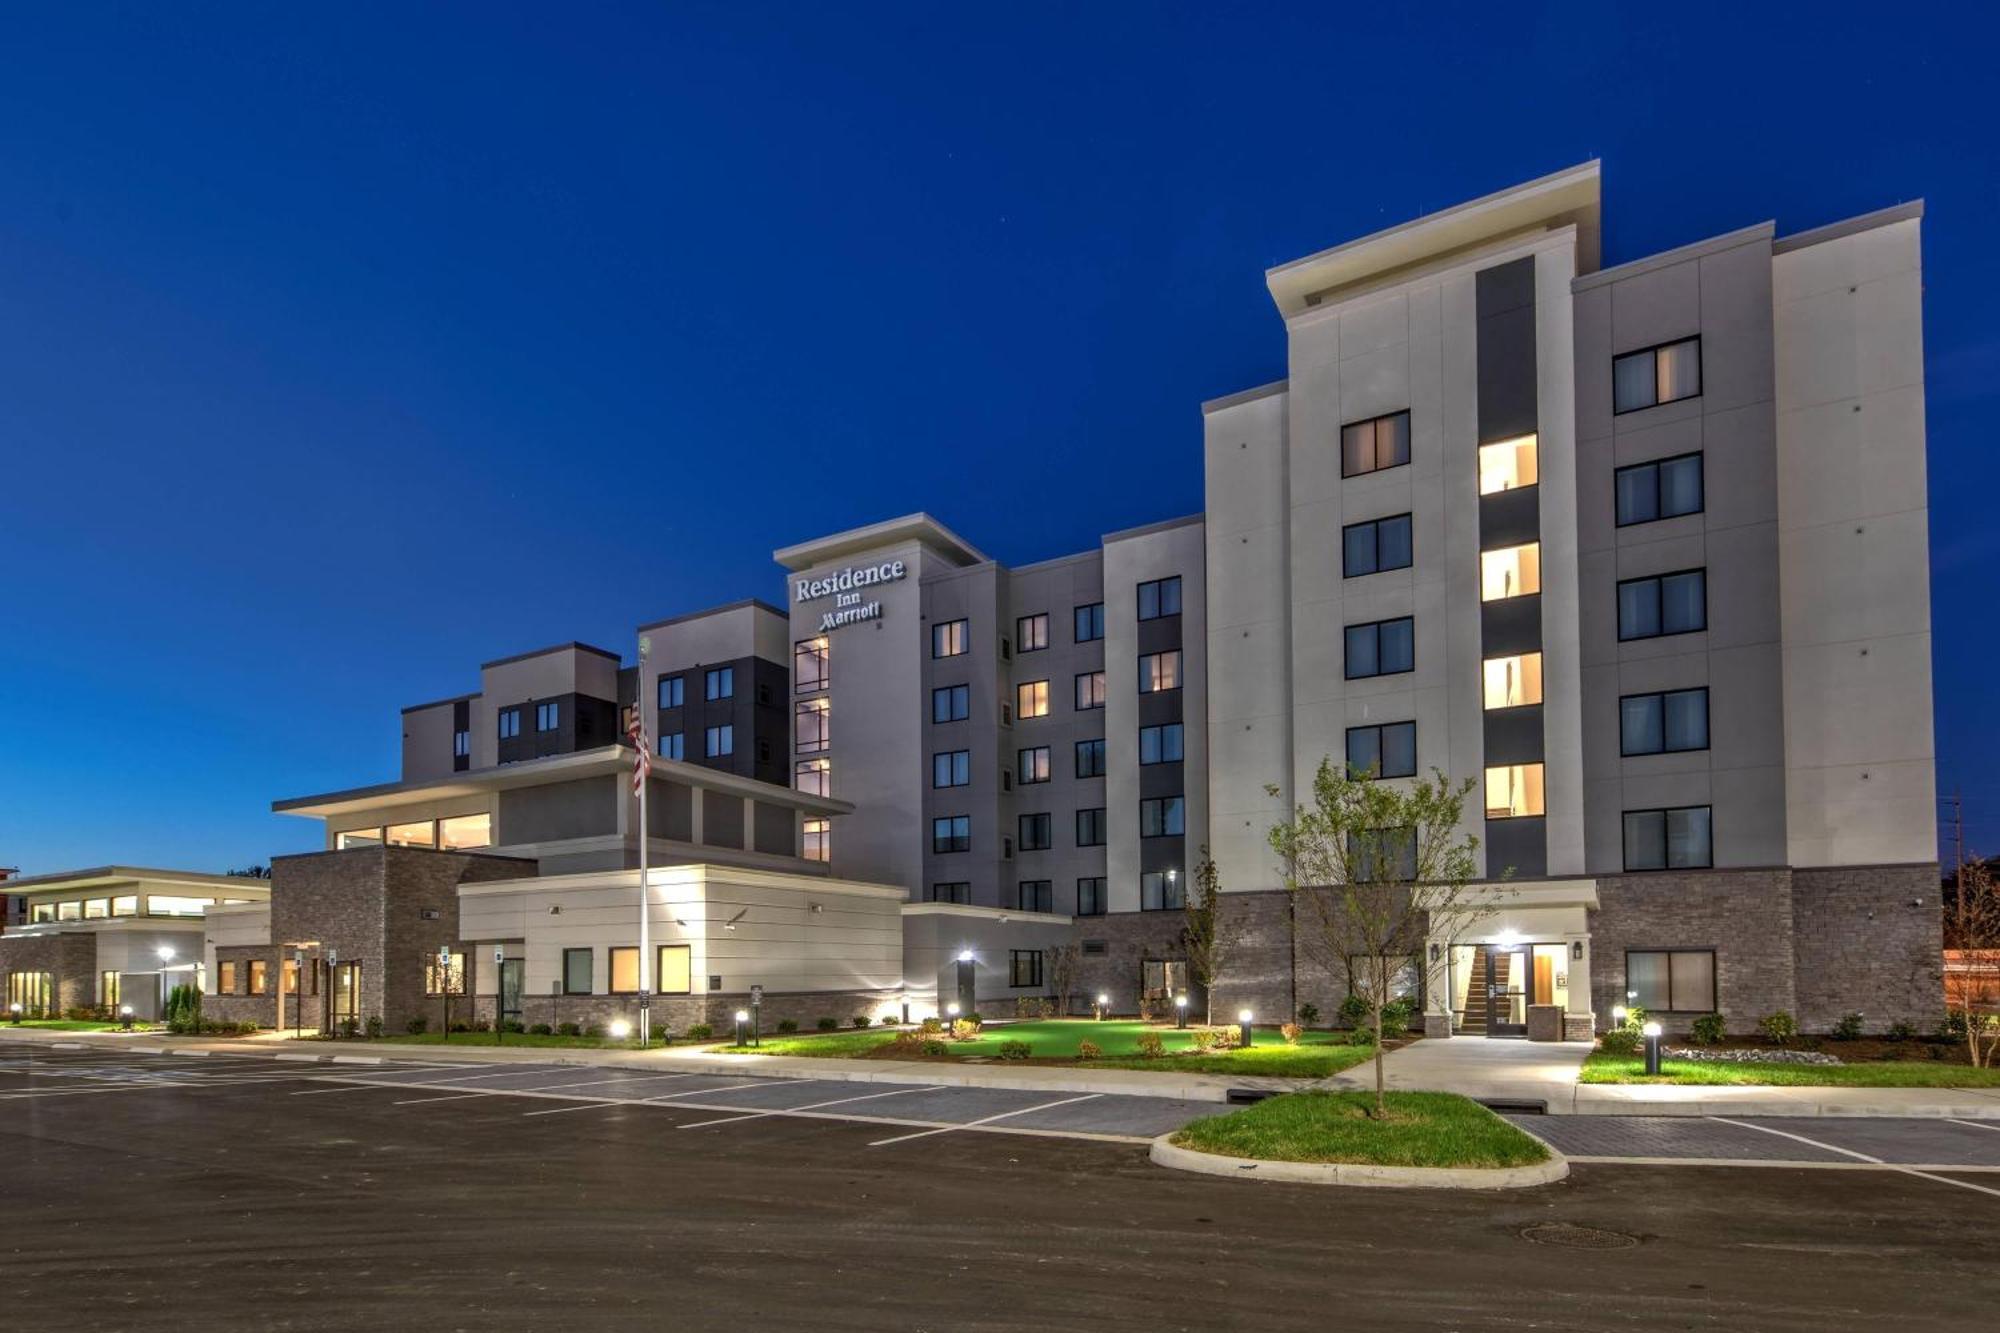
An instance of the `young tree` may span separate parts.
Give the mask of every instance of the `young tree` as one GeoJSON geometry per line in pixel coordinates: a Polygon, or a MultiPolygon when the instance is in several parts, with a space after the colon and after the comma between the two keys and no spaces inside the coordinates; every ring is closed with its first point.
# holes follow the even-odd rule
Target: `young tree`
{"type": "Polygon", "coordinates": [[[1057,1008],[1057,1017],[1068,1017],[1079,964],[1079,946],[1072,941],[1055,947],[1048,952],[1046,974],[1057,1008]]]}
{"type": "Polygon", "coordinates": [[[1220,882],[1218,869],[1204,846],[1189,889],[1184,898],[1183,944],[1191,973],[1203,989],[1205,1000],[1205,1023],[1212,1026],[1215,983],[1222,974],[1233,934],[1224,920],[1220,908],[1220,882]]]}
{"type": "Polygon", "coordinates": [[[1286,867],[1286,883],[1298,908],[1299,932],[1309,951],[1334,975],[1348,975],[1364,986],[1375,1037],[1375,1115],[1385,1113],[1382,1010],[1390,1004],[1395,959],[1421,953],[1426,936],[1451,938],[1480,914],[1466,886],[1476,869],[1477,838],[1462,832],[1459,823],[1472,780],[1455,785],[1440,770],[1407,784],[1373,781],[1325,758],[1317,770],[1310,804],[1297,806],[1291,819],[1270,829],[1269,842],[1286,867]]]}
{"type": "Polygon", "coordinates": [[[1969,1061],[1975,1068],[1992,1066],[2000,1052],[2000,884],[1996,884],[1990,862],[1969,859],[1959,872],[1954,908],[1946,914],[1945,942],[1949,951],[1946,961],[1945,995],[1948,1012],[1967,1040],[1969,1061]]]}

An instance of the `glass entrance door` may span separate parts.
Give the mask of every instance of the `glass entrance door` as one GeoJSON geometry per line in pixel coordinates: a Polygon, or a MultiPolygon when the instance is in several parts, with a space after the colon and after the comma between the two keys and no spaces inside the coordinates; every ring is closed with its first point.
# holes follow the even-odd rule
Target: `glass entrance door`
{"type": "MultiPolygon", "coordinates": [[[[1147,959],[1142,961],[1142,999],[1155,1011],[1172,1012],[1174,996],[1189,992],[1190,980],[1189,964],[1184,960],[1147,959]]],[[[1197,1003],[1191,994],[1191,1005],[1197,1003]]]]}
{"type": "Polygon", "coordinates": [[[361,964],[357,962],[344,962],[335,965],[332,991],[333,1019],[336,1030],[349,1021],[359,1024],[360,1014],[359,996],[361,977],[361,964]]]}
{"type": "Polygon", "coordinates": [[[518,959],[506,959],[500,964],[499,985],[499,1008],[502,1022],[521,1020],[524,960],[518,959]]]}
{"type": "Polygon", "coordinates": [[[1525,1036],[1527,1031],[1528,982],[1530,975],[1532,952],[1527,946],[1486,946],[1481,949],[1487,1000],[1487,1036],[1525,1036]]]}

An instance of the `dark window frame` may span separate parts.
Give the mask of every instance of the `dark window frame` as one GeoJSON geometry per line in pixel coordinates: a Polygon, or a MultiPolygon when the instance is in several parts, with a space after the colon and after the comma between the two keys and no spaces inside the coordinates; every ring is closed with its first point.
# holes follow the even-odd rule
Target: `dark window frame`
{"type": "Polygon", "coordinates": [[[969,719],[969,684],[958,684],[935,687],[932,691],[931,721],[933,725],[943,725],[969,719]],[[945,704],[944,711],[947,716],[939,717],[941,698],[945,704]]]}
{"type": "Polygon", "coordinates": [[[932,853],[938,855],[969,853],[971,848],[970,815],[947,815],[932,817],[932,853]],[[958,830],[961,823],[964,827],[963,834],[958,830]],[[945,826],[941,838],[940,825],[945,826]]]}
{"type": "Polygon", "coordinates": [[[1342,529],[1341,545],[1343,578],[1348,579],[1367,577],[1376,574],[1414,567],[1414,514],[1406,512],[1346,525],[1342,529]],[[1380,526],[1385,523],[1392,523],[1400,520],[1409,525],[1410,533],[1408,545],[1409,558],[1400,564],[1386,565],[1381,563],[1380,526]],[[1348,539],[1350,534],[1361,529],[1371,529],[1372,566],[1366,569],[1350,568],[1348,539]]]}
{"type": "Polygon", "coordinates": [[[1619,722],[1621,757],[1641,757],[1665,754],[1694,753],[1710,750],[1712,742],[1709,705],[1710,686],[1698,686],[1671,690],[1645,691],[1619,696],[1619,722]],[[1675,746],[1667,744],[1666,703],[1667,697],[1698,694],[1703,697],[1704,743],[1698,746],[1675,746]],[[1626,735],[1624,707],[1628,701],[1648,698],[1660,700],[1662,747],[1655,749],[1632,749],[1626,735]]]}
{"type": "Polygon", "coordinates": [[[969,749],[933,752],[932,789],[939,790],[971,785],[971,758],[969,749]],[[939,781],[941,772],[946,780],[939,781]]]}
{"type": "Polygon", "coordinates": [[[1049,616],[1046,611],[1017,618],[1015,645],[1020,654],[1046,650],[1050,645],[1049,616]],[[1031,641],[1037,635],[1031,635],[1030,630],[1038,628],[1039,643],[1031,641]]]}
{"type": "Polygon", "coordinates": [[[1031,747],[1023,747],[1017,750],[1016,781],[1022,786],[1043,784],[1051,781],[1053,772],[1052,747],[1043,745],[1031,747]],[[1032,756],[1040,756],[1040,763],[1031,766],[1030,761],[1032,756]]]}
{"type": "Polygon", "coordinates": [[[1108,832],[1106,815],[1107,807],[1082,807],[1075,810],[1074,825],[1075,843],[1077,847],[1107,846],[1108,832]],[[1086,840],[1086,822],[1096,834],[1093,840],[1086,840]]]}
{"type": "Polygon", "coordinates": [[[1185,660],[1182,648],[1167,648],[1152,653],[1140,654],[1137,660],[1138,673],[1137,694],[1161,694],[1180,690],[1183,686],[1185,660]],[[1164,671],[1158,672],[1149,672],[1148,663],[1164,663],[1172,658],[1172,684],[1155,686],[1152,681],[1155,674],[1164,675],[1164,671]]]}
{"type": "Polygon", "coordinates": [[[1184,605],[1182,575],[1170,575],[1136,584],[1136,619],[1142,622],[1182,615],[1184,605]],[[1148,590],[1151,590],[1153,610],[1147,611],[1148,590]],[[1172,601],[1172,610],[1164,609],[1168,600],[1172,601]]]}
{"type": "Polygon", "coordinates": [[[680,675],[663,675],[656,681],[656,703],[661,711],[684,707],[685,679],[680,675]]]}
{"type": "Polygon", "coordinates": [[[1614,592],[1614,615],[1617,619],[1618,642],[1639,642],[1694,633],[1704,633],[1709,629],[1706,566],[1668,570],[1657,574],[1617,580],[1614,592]],[[1690,628],[1669,630],[1665,628],[1665,613],[1664,583],[1666,579],[1678,578],[1687,575],[1699,575],[1701,579],[1701,618],[1699,624],[1690,628]],[[1645,583],[1659,584],[1657,603],[1661,628],[1653,633],[1626,634],[1622,614],[1623,591],[1626,587],[1645,583]]]}
{"type": "Polygon", "coordinates": [[[1108,760],[1104,737],[1081,739],[1074,743],[1075,757],[1075,776],[1079,781],[1107,776],[1108,760]],[[1091,755],[1089,771],[1086,771],[1085,754],[1091,755]]]}
{"type": "Polygon", "coordinates": [[[1414,719],[1345,728],[1344,739],[1344,751],[1350,776],[1357,771],[1352,758],[1353,740],[1357,733],[1374,732],[1376,754],[1383,757],[1380,771],[1371,773],[1372,781],[1415,776],[1418,770],[1416,759],[1416,723],[1414,719]],[[1389,772],[1386,758],[1387,750],[1383,734],[1388,728],[1409,728],[1411,741],[1410,745],[1411,765],[1408,771],[1389,772]]]}
{"type": "MultiPolygon", "coordinates": [[[[1411,465],[1414,453],[1413,423],[1411,410],[1408,408],[1342,423],[1336,437],[1336,446],[1340,455],[1341,475],[1343,479],[1373,474],[1411,465]],[[1345,442],[1348,430],[1362,426],[1377,426],[1384,421],[1392,421],[1399,417],[1405,419],[1404,438],[1408,445],[1407,455],[1399,461],[1383,465],[1378,462],[1371,467],[1349,470],[1345,442]]],[[[1379,435],[1377,431],[1377,438],[1371,441],[1371,457],[1380,459],[1379,435]]]]}
{"type": "Polygon", "coordinates": [[[809,693],[828,689],[830,678],[830,643],[824,635],[794,642],[793,676],[795,693],[809,693]],[[817,676],[808,677],[800,666],[801,661],[818,664],[817,676]]]}
{"type": "Polygon", "coordinates": [[[1039,950],[1010,950],[1010,989],[1038,988],[1043,985],[1043,952],[1039,950]]]}
{"type": "Polygon", "coordinates": [[[931,625],[931,656],[934,661],[965,655],[969,652],[969,618],[962,617],[947,621],[936,622],[931,625]],[[949,647],[948,640],[956,639],[958,646],[947,651],[940,650],[949,647]],[[951,633],[956,628],[957,634],[951,633]]]}
{"type": "Polygon", "coordinates": [[[1178,867],[1141,872],[1140,911],[1147,912],[1184,911],[1186,890],[1185,877],[1178,867]],[[1156,903],[1148,904],[1149,891],[1156,882],[1159,890],[1156,903]]]}
{"type": "Polygon", "coordinates": [[[1634,527],[1705,512],[1706,490],[1706,474],[1704,450],[1695,450],[1613,469],[1613,497],[1614,525],[1618,528],[1634,527]],[[1667,464],[1682,462],[1688,459],[1698,460],[1699,481],[1697,503],[1693,508],[1669,513],[1656,512],[1653,517],[1628,519],[1619,516],[1619,481],[1628,474],[1651,470],[1654,474],[1655,509],[1659,508],[1660,487],[1659,470],[1667,464]]]}
{"type": "Polygon", "coordinates": [[[1343,673],[1346,680],[1373,679],[1377,677],[1413,673],[1416,665],[1416,643],[1414,631],[1414,614],[1361,623],[1343,625],[1343,673]],[[1393,670],[1382,670],[1381,630],[1385,626],[1406,623],[1410,624],[1410,666],[1393,670]],[[1370,672],[1357,673],[1353,671],[1347,648],[1347,635],[1354,630],[1373,629],[1376,641],[1375,658],[1377,669],[1370,672]]]}
{"type": "Polygon", "coordinates": [[[1704,1014],[1718,1012],[1720,982],[1718,950],[1713,947],[1691,947],[1687,948],[1629,948],[1624,951],[1625,965],[1625,990],[1629,993],[1635,989],[1631,983],[1631,960],[1634,955],[1656,955],[1667,958],[1668,1005],[1665,1009],[1650,1008],[1649,1012],[1684,1013],[1704,1014]],[[1675,1003],[1680,997],[1673,992],[1672,959],[1674,955],[1693,955],[1706,954],[1709,959],[1709,973],[1710,991],[1707,1005],[1692,1008],[1682,1007],[1675,1003]]]}
{"type": "Polygon", "coordinates": [[[1632,414],[1655,407],[1702,397],[1706,386],[1705,350],[1701,333],[1677,337],[1612,355],[1612,404],[1614,417],[1632,414]],[[1657,354],[1664,349],[1676,347],[1689,342],[1695,343],[1696,387],[1695,392],[1670,399],[1661,400],[1657,396],[1658,389],[1657,354]],[[1621,362],[1640,355],[1654,356],[1654,399],[1648,403],[1620,409],[1616,404],[1617,365],[1621,362]]]}
{"type": "Polygon", "coordinates": [[[1053,881],[1048,879],[1030,879],[1017,881],[1015,892],[1015,910],[1053,913],[1053,881]]]}
{"type": "Polygon", "coordinates": [[[1714,868],[1714,819],[1712,803],[1677,807],[1647,807],[1620,811],[1622,873],[1642,874],[1714,868]],[[1708,834],[1706,856],[1703,861],[1673,864],[1670,854],[1671,840],[1666,821],[1672,814],[1698,811],[1708,812],[1707,828],[1708,834]],[[1659,815],[1662,819],[1662,864],[1655,866],[1636,866],[1632,864],[1628,822],[1632,816],[1659,815]]]}
{"type": "Polygon", "coordinates": [[[1073,643],[1100,642],[1104,637],[1104,602],[1098,602],[1073,606],[1073,643]]]}
{"type": "Polygon", "coordinates": [[[970,904],[970,881],[943,881],[930,883],[926,889],[926,901],[970,904]]]}
{"type": "Polygon", "coordinates": [[[1051,850],[1053,846],[1053,828],[1052,815],[1048,812],[1028,812],[1017,815],[1017,833],[1019,850],[1024,852],[1051,850]]]}
{"type": "Polygon", "coordinates": [[[1185,837],[1185,794],[1170,794],[1156,797],[1141,798],[1140,807],[1140,838],[1185,837]],[[1176,821],[1169,816],[1178,811],[1178,827],[1172,826],[1176,821]]]}
{"type": "Polygon", "coordinates": [[[1101,669],[1076,673],[1074,678],[1073,693],[1074,711],[1094,711],[1104,708],[1107,691],[1105,670],[1101,669]],[[1095,701],[1086,702],[1085,681],[1095,682],[1089,694],[1095,701]]]}
{"type": "Polygon", "coordinates": [[[1140,727],[1138,742],[1139,766],[1147,766],[1184,762],[1185,747],[1184,722],[1173,722],[1140,727]],[[1171,757],[1167,754],[1167,739],[1170,732],[1177,738],[1171,757]],[[1146,758],[1148,732],[1153,734],[1153,759],[1146,758]]]}
{"type": "Polygon", "coordinates": [[[1101,916],[1107,914],[1106,876],[1083,876],[1077,878],[1077,916],[1101,916]]]}
{"type": "Polygon", "coordinates": [[[734,674],[733,665],[706,669],[704,676],[704,697],[706,701],[717,702],[734,698],[734,674]]]}

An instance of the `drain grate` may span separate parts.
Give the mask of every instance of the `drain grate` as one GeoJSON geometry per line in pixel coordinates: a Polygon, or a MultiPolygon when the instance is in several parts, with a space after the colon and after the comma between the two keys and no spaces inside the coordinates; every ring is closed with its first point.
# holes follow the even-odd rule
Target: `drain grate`
{"type": "Polygon", "coordinates": [[[1519,1233],[1521,1238],[1532,1243],[1575,1249],[1602,1250],[1628,1248],[1638,1244],[1638,1238],[1624,1233],[1598,1228],[1562,1223],[1541,1223],[1523,1228],[1519,1233]]]}

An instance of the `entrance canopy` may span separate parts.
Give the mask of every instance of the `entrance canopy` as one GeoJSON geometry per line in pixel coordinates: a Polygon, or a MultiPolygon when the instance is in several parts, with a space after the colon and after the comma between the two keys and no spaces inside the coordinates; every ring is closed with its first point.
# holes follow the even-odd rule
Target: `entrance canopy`
{"type": "Polygon", "coordinates": [[[1451,944],[1503,944],[1521,941],[1555,941],[1588,936],[1587,912],[1599,906],[1596,880],[1591,878],[1492,883],[1468,886],[1469,901],[1476,914],[1456,931],[1451,944]]]}

